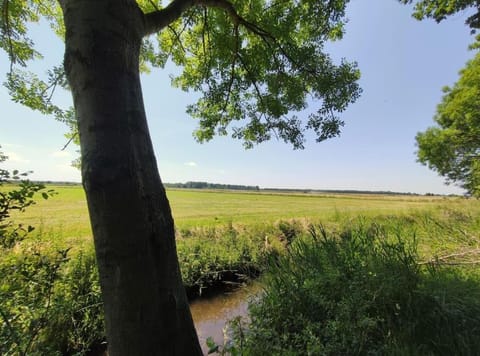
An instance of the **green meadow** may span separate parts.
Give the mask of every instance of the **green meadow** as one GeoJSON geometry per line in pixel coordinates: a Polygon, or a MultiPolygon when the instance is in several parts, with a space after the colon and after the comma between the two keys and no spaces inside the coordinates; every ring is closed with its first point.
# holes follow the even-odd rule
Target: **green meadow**
{"type": "MultiPolygon", "coordinates": [[[[266,224],[273,224],[281,220],[299,220],[305,223],[314,222],[331,223],[338,222],[346,218],[403,215],[416,212],[438,211],[444,208],[454,210],[474,212],[479,211],[478,202],[460,197],[434,197],[398,195],[287,193],[214,191],[200,190],[168,189],[167,193],[172,209],[177,229],[179,231],[201,227],[217,227],[229,224],[236,226],[266,224]]],[[[57,194],[47,200],[39,199],[36,204],[24,212],[14,215],[13,219],[36,227],[36,233],[67,245],[82,245],[91,241],[91,231],[88,218],[88,213],[84,191],[81,186],[48,186],[49,189],[54,189],[57,194]]]]}

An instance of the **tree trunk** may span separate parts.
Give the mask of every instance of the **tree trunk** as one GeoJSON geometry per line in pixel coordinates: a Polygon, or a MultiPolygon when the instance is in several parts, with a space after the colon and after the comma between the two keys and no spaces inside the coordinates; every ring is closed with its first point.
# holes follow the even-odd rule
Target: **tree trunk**
{"type": "Polygon", "coordinates": [[[134,0],[63,0],[62,4],[66,29],[65,67],[73,95],[78,122],[82,156],[82,175],[94,238],[104,304],[109,355],[202,355],[188,305],[177,260],[173,220],[165,191],[160,179],[146,121],[139,75],[139,52],[143,30],[143,17],[134,0]]]}

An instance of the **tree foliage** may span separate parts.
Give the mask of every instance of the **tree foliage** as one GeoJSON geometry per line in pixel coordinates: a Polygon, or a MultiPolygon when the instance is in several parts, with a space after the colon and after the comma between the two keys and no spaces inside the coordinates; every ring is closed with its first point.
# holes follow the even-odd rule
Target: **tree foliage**
{"type": "Polygon", "coordinates": [[[413,16],[417,19],[421,20],[425,18],[432,18],[437,22],[441,22],[451,15],[468,10],[472,10],[474,12],[468,16],[466,23],[472,30],[474,32],[480,28],[480,0],[400,0],[403,4],[415,3],[415,6],[413,16]]]}
{"type": "MultiPolygon", "coordinates": [[[[273,136],[293,145],[294,148],[304,148],[305,131],[313,131],[319,141],[337,136],[343,123],[338,114],[359,97],[361,91],[358,85],[359,71],[356,64],[343,60],[336,65],[323,49],[325,42],[339,39],[343,36],[346,0],[326,1],[302,0],[275,1],[255,0],[218,0],[174,1],[164,7],[161,1],[138,0],[137,4],[144,13],[148,33],[143,42],[141,57],[141,69],[146,72],[152,67],[164,67],[169,60],[183,69],[172,81],[173,85],[187,91],[192,90],[201,94],[200,100],[188,107],[187,112],[200,123],[193,136],[200,142],[208,141],[216,135],[229,135],[242,141],[246,147],[268,140],[273,136]],[[180,7],[182,12],[160,31],[155,16],[180,7]]],[[[61,108],[53,102],[56,87],[68,88],[62,66],[53,67],[45,76],[22,69],[29,61],[41,57],[28,33],[30,23],[39,22],[42,18],[48,21],[57,34],[64,36],[64,28],[60,6],[53,0],[7,0],[2,2],[1,31],[0,47],[9,55],[12,66],[5,83],[13,100],[54,117],[70,126],[69,138],[75,137],[76,122],[72,108],[61,108]]]]}
{"type": "Polygon", "coordinates": [[[418,160],[446,178],[448,182],[455,182],[475,196],[480,196],[480,68],[480,52],[475,57],[467,63],[465,68],[460,72],[460,80],[452,87],[445,87],[442,101],[438,106],[434,119],[438,126],[428,128],[425,132],[418,134],[416,138],[418,146],[418,160]]]}

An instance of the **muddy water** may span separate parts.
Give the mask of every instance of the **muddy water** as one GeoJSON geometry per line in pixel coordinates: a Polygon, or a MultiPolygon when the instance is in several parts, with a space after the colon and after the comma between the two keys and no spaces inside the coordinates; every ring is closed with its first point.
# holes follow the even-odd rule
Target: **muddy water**
{"type": "Polygon", "coordinates": [[[222,345],[224,341],[223,329],[227,321],[237,316],[246,316],[247,312],[248,302],[252,297],[260,292],[260,284],[254,283],[217,296],[206,298],[201,298],[192,302],[190,306],[192,314],[202,348],[205,354],[207,350],[206,341],[207,337],[212,337],[216,343],[222,345]]]}

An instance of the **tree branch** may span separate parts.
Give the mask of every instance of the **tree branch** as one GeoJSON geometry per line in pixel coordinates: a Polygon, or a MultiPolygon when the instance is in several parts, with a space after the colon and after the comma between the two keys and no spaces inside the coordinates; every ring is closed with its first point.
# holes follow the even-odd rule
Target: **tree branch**
{"type": "Polygon", "coordinates": [[[273,38],[271,34],[252,23],[248,21],[238,14],[232,3],[227,0],[173,0],[166,8],[148,13],[144,15],[145,25],[144,36],[158,32],[176,20],[182,15],[184,11],[193,6],[202,6],[215,8],[219,8],[225,10],[232,20],[235,25],[242,25],[251,31],[263,37],[273,38]]]}
{"type": "Polygon", "coordinates": [[[211,45],[210,29],[208,19],[208,11],[207,7],[204,7],[203,16],[204,16],[203,21],[202,35],[202,39],[203,55],[205,59],[206,64],[204,77],[208,77],[209,74],[212,66],[212,57],[210,53],[211,45]],[[208,47],[208,52],[207,50],[208,47]]]}
{"type": "MultiPolygon", "coordinates": [[[[170,25],[168,25],[168,29],[172,32],[175,37],[178,44],[184,53],[187,53],[186,49],[185,49],[181,40],[181,35],[184,31],[186,27],[186,25],[184,26],[180,32],[181,33],[177,33],[175,29],[170,25]]],[[[175,45],[175,43],[172,43],[169,54],[169,57],[172,53],[175,45]]]]}
{"type": "MultiPolygon", "coordinates": [[[[264,103],[262,94],[259,87],[254,75],[248,66],[247,62],[246,62],[240,54],[238,54],[238,59],[241,64],[247,73],[248,75],[247,77],[254,88],[258,99],[263,107],[267,107],[264,103]]],[[[260,113],[260,118],[265,116],[265,114],[262,110],[260,113]]]]}
{"type": "Polygon", "coordinates": [[[70,137],[66,144],[65,144],[61,150],[62,151],[64,151],[68,146],[75,138],[77,136],[77,132],[76,132],[71,136],[73,137],[70,137]]]}
{"type": "Polygon", "coordinates": [[[290,56],[286,49],[280,44],[276,37],[259,26],[246,20],[246,19],[239,15],[232,3],[227,0],[194,0],[195,5],[202,5],[206,7],[214,7],[224,9],[233,21],[234,26],[242,25],[248,30],[262,38],[264,42],[268,45],[271,43],[278,48],[281,54],[296,66],[315,76],[319,74],[311,68],[309,68],[304,64],[300,63],[290,56]]]}
{"type": "Polygon", "coordinates": [[[2,11],[3,22],[2,35],[7,37],[8,44],[9,50],[8,48],[8,53],[10,60],[10,73],[12,73],[15,60],[15,56],[13,48],[12,37],[12,32],[10,27],[9,8],[9,0],[3,0],[2,6],[3,12],[2,11]]]}
{"type": "Polygon", "coordinates": [[[239,15],[232,3],[226,0],[194,0],[196,6],[197,5],[215,8],[219,8],[225,10],[232,20],[235,25],[242,25],[249,30],[263,37],[274,39],[272,35],[258,26],[246,20],[246,19],[239,15]]]}
{"type": "Polygon", "coordinates": [[[195,0],[173,0],[166,8],[148,13],[144,15],[145,26],[144,31],[144,36],[146,36],[158,32],[169,25],[176,20],[181,17],[185,10],[186,10],[195,4],[195,0]]]}
{"type": "Polygon", "coordinates": [[[234,25],[234,36],[236,43],[235,48],[232,55],[232,60],[230,73],[230,77],[227,94],[224,103],[222,110],[223,113],[226,113],[226,110],[229,102],[232,89],[235,77],[235,68],[237,59],[239,55],[240,43],[238,28],[238,25],[234,25]]]}
{"type": "Polygon", "coordinates": [[[226,0],[195,0],[195,4],[198,5],[202,5],[206,7],[214,7],[224,9],[232,19],[235,25],[237,25],[245,21],[237,12],[233,5],[233,4],[226,0]]]}

